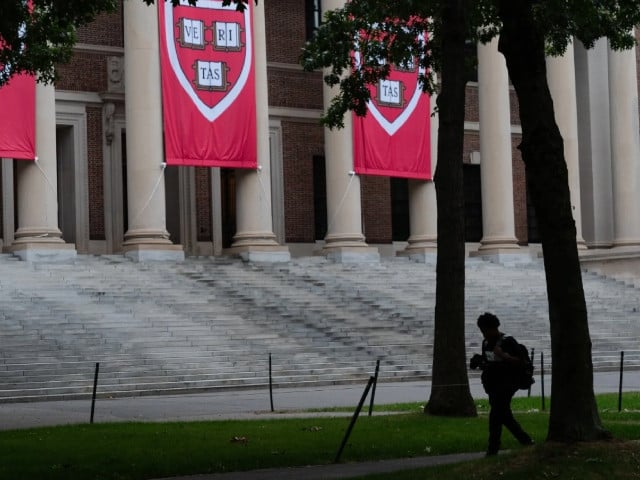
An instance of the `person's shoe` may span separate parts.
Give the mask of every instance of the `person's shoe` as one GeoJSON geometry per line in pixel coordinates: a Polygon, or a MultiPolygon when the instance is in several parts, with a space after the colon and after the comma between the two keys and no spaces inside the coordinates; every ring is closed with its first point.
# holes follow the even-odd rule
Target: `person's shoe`
{"type": "Polygon", "coordinates": [[[498,450],[488,449],[485,455],[485,457],[490,457],[498,455],[498,450]]]}

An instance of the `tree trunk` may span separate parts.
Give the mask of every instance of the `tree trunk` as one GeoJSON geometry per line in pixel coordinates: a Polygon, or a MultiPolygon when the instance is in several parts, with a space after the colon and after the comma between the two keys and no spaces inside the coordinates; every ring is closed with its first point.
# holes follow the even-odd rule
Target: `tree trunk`
{"type": "Polygon", "coordinates": [[[431,395],[425,411],[430,414],[443,415],[476,416],[477,412],[470,393],[466,363],[464,301],[465,272],[464,205],[462,169],[465,93],[465,0],[449,0],[444,3],[442,15],[442,54],[441,89],[437,102],[439,112],[438,161],[434,178],[437,198],[437,218],[438,240],[434,345],[431,395]]]}
{"type": "Polygon", "coordinates": [[[500,16],[503,23],[499,46],[506,59],[508,70],[519,101],[523,138],[520,147],[526,170],[527,185],[535,208],[541,235],[548,296],[552,357],[552,374],[551,407],[547,440],[560,441],[588,441],[600,438],[606,434],[602,427],[597,409],[593,388],[593,371],[587,313],[576,241],[576,230],[571,208],[567,169],[564,157],[562,137],[556,124],[551,96],[547,82],[543,32],[539,31],[534,23],[531,4],[533,0],[499,0],[500,16]]]}

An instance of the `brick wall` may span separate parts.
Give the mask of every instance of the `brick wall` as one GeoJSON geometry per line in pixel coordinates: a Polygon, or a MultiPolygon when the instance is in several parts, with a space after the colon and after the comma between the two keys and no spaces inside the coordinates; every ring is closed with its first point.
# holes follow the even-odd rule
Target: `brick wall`
{"type": "Polygon", "coordinates": [[[283,141],[283,160],[285,219],[285,237],[287,242],[315,242],[315,237],[313,185],[313,155],[324,155],[324,132],[322,127],[314,123],[301,123],[290,121],[282,121],[283,141]]]}
{"type": "Polygon", "coordinates": [[[107,90],[107,65],[106,60],[109,55],[102,53],[97,53],[77,51],[72,58],[69,63],[56,65],[56,69],[59,75],[59,79],[56,83],[56,88],[62,90],[90,92],[101,92],[107,90]]]}
{"type": "Polygon", "coordinates": [[[391,191],[389,178],[378,176],[364,175],[360,176],[361,190],[361,198],[363,221],[363,230],[367,243],[390,243],[392,239],[391,191]]]}
{"type": "Polygon", "coordinates": [[[90,240],[105,240],[104,209],[103,166],[102,131],[102,117],[101,108],[97,107],[87,107],[87,114],[88,179],[89,214],[90,240]]]}
{"type": "Polygon", "coordinates": [[[305,21],[305,2],[301,0],[284,0],[270,1],[266,0],[265,5],[266,32],[267,44],[267,61],[293,64],[297,64],[303,46],[306,40],[305,21]]]}
{"type": "Polygon", "coordinates": [[[105,14],[101,14],[97,16],[96,20],[89,25],[79,28],[77,32],[77,38],[79,43],[118,47],[124,47],[123,36],[122,11],[122,1],[120,1],[117,10],[113,13],[105,14]]]}
{"type": "Polygon", "coordinates": [[[309,73],[305,72],[271,67],[268,71],[268,85],[269,105],[277,107],[297,108],[310,109],[323,109],[322,88],[322,78],[320,73],[313,72],[309,73]]]}
{"type": "Polygon", "coordinates": [[[211,190],[210,173],[211,169],[202,167],[195,167],[196,198],[196,211],[198,232],[197,237],[198,241],[212,241],[213,237],[212,233],[211,190]]]}

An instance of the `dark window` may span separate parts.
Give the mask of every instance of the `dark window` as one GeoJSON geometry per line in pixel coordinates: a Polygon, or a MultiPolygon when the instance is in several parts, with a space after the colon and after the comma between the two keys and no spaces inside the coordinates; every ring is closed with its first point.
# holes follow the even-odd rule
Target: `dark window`
{"type": "Polygon", "coordinates": [[[323,240],[327,233],[328,224],[327,223],[327,204],[326,181],[325,159],[324,156],[313,156],[313,191],[315,240],[323,240]]]}
{"type": "Polygon", "coordinates": [[[315,31],[319,26],[321,22],[322,18],[321,4],[320,0],[305,0],[306,31],[306,36],[307,40],[311,39],[315,31]]]}
{"type": "Polygon", "coordinates": [[[220,170],[221,178],[221,184],[222,238],[223,248],[227,248],[231,247],[236,231],[236,182],[235,171],[232,169],[223,168],[220,170]]]}
{"type": "Polygon", "coordinates": [[[479,242],[482,238],[483,233],[482,222],[482,201],[481,188],[480,165],[464,164],[463,169],[465,224],[465,242],[479,242]]]}
{"type": "Polygon", "coordinates": [[[406,241],[410,235],[409,204],[408,181],[406,178],[390,178],[391,183],[392,235],[392,241],[406,241]]]}

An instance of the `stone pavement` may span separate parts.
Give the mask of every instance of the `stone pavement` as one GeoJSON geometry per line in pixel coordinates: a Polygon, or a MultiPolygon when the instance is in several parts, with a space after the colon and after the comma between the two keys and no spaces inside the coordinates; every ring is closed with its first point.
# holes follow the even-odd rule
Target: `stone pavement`
{"type": "MultiPolygon", "coordinates": [[[[304,409],[325,407],[352,406],[355,410],[366,385],[345,385],[326,387],[273,389],[274,412],[271,412],[269,390],[234,390],[188,395],[175,395],[105,399],[98,399],[95,408],[94,422],[143,421],[168,421],[211,420],[235,418],[250,419],[273,417],[309,416],[315,414],[303,413],[304,409]]],[[[301,479],[305,480],[347,478],[369,474],[405,470],[440,464],[472,460],[483,456],[480,452],[456,455],[315,466],[181,477],[173,480],[276,480],[301,479]]],[[[0,404],[0,429],[26,428],[39,426],[80,423],[89,423],[91,402],[84,400],[0,404]]],[[[429,396],[429,382],[393,382],[377,384],[374,402],[379,405],[400,402],[424,402],[429,396]]],[[[618,392],[619,372],[599,372],[594,375],[594,386],[597,393],[618,392]]],[[[623,386],[624,391],[640,391],[640,371],[630,371],[624,373],[623,386]]],[[[473,398],[487,398],[476,376],[470,380],[473,398]]],[[[541,383],[538,377],[532,391],[532,395],[541,395],[541,383]]],[[[545,378],[545,391],[548,399],[550,389],[550,378],[545,378]]],[[[368,396],[362,415],[366,414],[370,399],[368,396]]],[[[335,413],[317,415],[341,415],[335,413]]],[[[517,395],[526,395],[525,391],[517,395]]]]}

